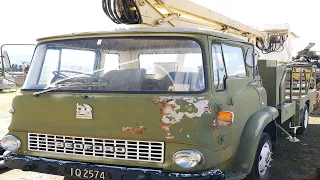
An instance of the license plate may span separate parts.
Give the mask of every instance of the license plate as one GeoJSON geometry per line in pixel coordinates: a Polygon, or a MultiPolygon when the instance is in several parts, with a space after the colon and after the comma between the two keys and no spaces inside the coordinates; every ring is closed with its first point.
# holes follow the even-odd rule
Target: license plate
{"type": "Polygon", "coordinates": [[[85,179],[89,179],[104,180],[108,180],[107,173],[103,171],[99,170],[92,169],[88,168],[70,168],[69,174],[72,178],[73,177],[85,179]]]}

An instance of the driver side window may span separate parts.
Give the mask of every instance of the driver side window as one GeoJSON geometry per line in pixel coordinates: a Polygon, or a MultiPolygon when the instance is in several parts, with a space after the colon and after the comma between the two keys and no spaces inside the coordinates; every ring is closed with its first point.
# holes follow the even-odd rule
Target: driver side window
{"type": "MultiPolygon", "coordinates": [[[[94,70],[94,66],[96,57],[96,53],[92,51],[83,50],[63,49],[48,49],[45,56],[44,61],[44,65],[42,69],[42,74],[39,80],[39,84],[50,84],[54,76],[53,72],[56,71],[74,71],[83,73],[87,73],[92,74],[90,73],[94,70]]],[[[68,76],[70,75],[68,74],[73,75],[75,74],[64,72],[63,73],[63,74],[68,76]]]]}

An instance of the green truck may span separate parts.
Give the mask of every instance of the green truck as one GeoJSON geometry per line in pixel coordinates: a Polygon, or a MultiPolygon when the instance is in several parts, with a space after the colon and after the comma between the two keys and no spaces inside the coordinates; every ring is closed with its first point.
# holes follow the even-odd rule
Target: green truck
{"type": "MultiPolygon", "coordinates": [[[[10,168],[64,176],[67,179],[139,180],[186,179],[268,179],[278,130],[286,133],[291,142],[299,141],[295,134],[303,134],[307,131],[309,115],[314,109],[314,101],[316,97],[316,89],[309,88],[311,83],[305,80],[306,86],[295,91],[292,86],[292,75],[295,64],[281,64],[276,60],[258,59],[258,52],[252,44],[240,38],[211,30],[181,27],[117,27],[117,28],[101,32],[76,33],[42,38],[38,41],[27,77],[20,93],[14,99],[10,111],[12,118],[8,134],[2,139],[1,144],[6,151],[4,155],[5,165],[10,168]]],[[[313,65],[305,64],[298,67],[315,71],[313,65]]]]}

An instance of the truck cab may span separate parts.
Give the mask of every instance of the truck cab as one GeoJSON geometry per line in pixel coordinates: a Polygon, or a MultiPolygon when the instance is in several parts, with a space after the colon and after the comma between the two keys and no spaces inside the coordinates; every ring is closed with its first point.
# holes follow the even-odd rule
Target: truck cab
{"type": "Polygon", "coordinates": [[[77,178],[98,179],[135,179],[152,177],[151,179],[179,178],[183,179],[198,178],[224,179],[228,177],[244,177],[249,174],[262,177],[268,174],[272,151],[271,141],[275,139],[272,122],[279,116],[276,108],[267,106],[267,96],[257,70],[257,57],[252,45],[240,39],[227,35],[197,28],[120,28],[110,31],[53,36],[39,39],[26,80],[19,95],[14,98],[12,105],[12,119],[7,136],[2,139],[2,145],[8,152],[5,157],[7,167],[77,178]],[[265,145],[263,164],[258,173],[259,161],[256,157],[256,152],[265,145]],[[266,144],[258,145],[261,137],[267,140],[266,144]]]}

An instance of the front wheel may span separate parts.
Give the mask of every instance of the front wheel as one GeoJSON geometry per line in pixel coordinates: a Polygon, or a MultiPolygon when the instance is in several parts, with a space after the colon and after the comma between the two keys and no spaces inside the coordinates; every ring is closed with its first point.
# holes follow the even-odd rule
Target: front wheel
{"type": "Polygon", "coordinates": [[[270,170],[272,158],[271,159],[272,153],[272,144],[270,136],[268,133],[263,132],[261,137],[259,143],[255,157],[255,158],[251,173],[248,175],[246,179],[255,180],[268,180],[270,177],[270,170]]]}

